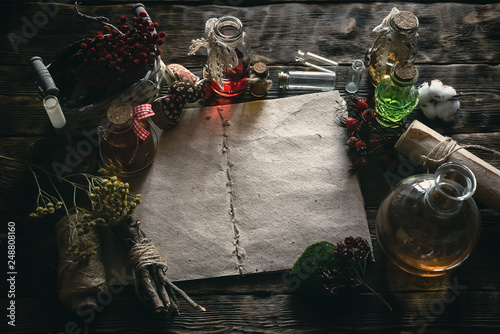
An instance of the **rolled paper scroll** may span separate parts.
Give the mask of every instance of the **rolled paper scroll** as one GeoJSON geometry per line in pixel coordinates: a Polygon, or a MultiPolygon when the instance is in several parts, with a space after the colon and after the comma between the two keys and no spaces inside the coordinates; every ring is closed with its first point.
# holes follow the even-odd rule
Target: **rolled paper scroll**
{"type": "MultiPolygon", "coordinates": [[[[449,138],[443,136],[415,119],[411,124],[395,145],[397,152],[409,159],[413,163],[420,165],[424,165],[430,161],[442,163],[446,161],[461,163],[471,169],[475,176],[477,181],[477,187],[474,194],[474,198],[494,210],[500,213],[500,171],[491,165],[476,156],[465,149],[467,147],[475,147],[472,145],[464,145],[462,149],[458,144],[449,138]]],[[[428,164],[427,167],[433,171],[438,166],[435,164],[428,164]]]]}

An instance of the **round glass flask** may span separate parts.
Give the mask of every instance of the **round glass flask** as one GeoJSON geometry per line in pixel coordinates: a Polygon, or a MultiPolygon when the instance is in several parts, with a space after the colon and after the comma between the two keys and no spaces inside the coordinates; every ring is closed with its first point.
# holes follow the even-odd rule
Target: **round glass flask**
{"type": "Polygon", "coordinates": [[[376,231],[378,240],[388,258],[400,268],[412,274],[427,277],[443,275],[447,271],[460,265],[470,254],[480,234],[480,215],[476,203],[471,197],[475,191],[476,181],[473,173],[464,165],[450,162],[442,165],[436,170],[435,174],[424,174],[408,177],[397,184],[392,192],[384,199],[379,208],[376,219],[376,231]]]}

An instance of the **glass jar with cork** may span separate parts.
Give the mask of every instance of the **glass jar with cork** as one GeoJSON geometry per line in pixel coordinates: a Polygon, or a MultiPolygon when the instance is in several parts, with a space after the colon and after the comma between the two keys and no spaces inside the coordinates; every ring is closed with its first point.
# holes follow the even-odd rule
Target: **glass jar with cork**
{"type": "Polygon", "coordinates": [[[100,153],[103,163],[108,167],[115,166],[120,176],[131,176],[143,170],[151,164],[156,154],[158,139],[154,130],[146,119],[137,119],[134,108],[129,104],[120,102],[113,105],[107,110],[107,125],[98,127],[100,153]]]}
{"type": "Polygon", "coordinates": [[[399,127],[401,122],[412,112],[418,103],[418,90],[415,84],[418,78],[418,72],[414,65],[406,63],[398,63],[392,68],[390,76],[379,83],[375,90],[375,104],[376,108],[377,122],[384,127],[389,128],[399,127]]]}
{"type": "Polygon", "coordinates": [[[414,64],[418,52],[420,47],[420,38],[418,33],[419,21],[417,17],[412,13],[408,11],[398,11],[394,8],[389,15],[380,26],[377,27],[373,30],[378,32],[378,36],[373,45],[368,51],[365,62],[371,83],[375,86],[382,80],[390,76],[390,71],[398,62],[414,64]]]}

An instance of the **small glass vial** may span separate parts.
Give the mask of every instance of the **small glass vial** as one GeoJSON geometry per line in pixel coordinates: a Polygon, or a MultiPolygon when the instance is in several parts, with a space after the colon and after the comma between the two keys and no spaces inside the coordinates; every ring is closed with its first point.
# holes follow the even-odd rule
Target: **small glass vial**
{"type": "Polygon", "coordinates": [[[399,62],[415,63],[415,59],[420,47],[420,42],[418,33],[419,23],[418,19],[415,15],[408,11],[400,11],[391,16],[388,27],[380,32],[371,49],[369,49],[366,57],[365,64],[368,68],[368,72],[371,82],[375,87],[382,80],[390,76],[391,69],[399,62]]]}
{"type": "Polygon", "coordinates": [[[250,77],[247,81],[251,94],[256,97],[262,97],[266,95],[272,83],[269,79],[269,71],[266,65],[261,62],[259,62],[255,64],[254,63],[252,73],[250,77]]]}
{"type": "Polygon", "coordinates": [[[58,100],[56,96],[50,95],[44,96],[43,103],[44,107],[50,120],[52,125],[55,129],[59,129],[63,128],[66,124],[66,120],[58,100]]]}
{"type": "Polygon", "coordinates": [[[223,88],[214,80],[212,82],[212,88],[217,94],[228,97],[235,96],[245,91],[247,87],[246,78],[248,78],[250,73],[250,46],[241,22],[238,18],[231,16],[223,16],[216,21],[214,28],[214,34],[218,40],[235,49],[238,59],[238,63],[237,67],[230,69],[224,67],[223,76],[223,88]]]}
{"type": "Polygon", "coordinates": [[[296,61],[300,62],[307,66],[308,66],[315,70],[329,72],[335,72],[334,70],[338,65],[338,63],[326,58],[315,54],[310,52],[305,52],[298,50],[296,57],[295,56],[296,61]],[[335,67],[333,69],[329,69],[313,64],[318,62],[323,65],[327,65],[335,67]]]}
{"type": "Polygon", "coordinates": [[[391,71],[391,76],[383,80],[378,84],[375,90],[375,103],[377,118],[377,122],[384,127],[399,127],[401,122],[412,112],[418,103],[418,99],[419,95],[418,90],[415,84],[418,78],[418,71],[413,65],[406,63],[398,63],[391,71]]]}
{"type": "Polygon", "coordinates": [[[336,75],[334,72],[306,71],[290,71],[287,73],[281,71],[278,75],[278,86],[283,89],[298,90],[307,90],[328,91],[332,91],[335,89],[336,75]]]}
{"type": "Polygon", "coordinates": [[[470,254],[480,234],[480,214],[475,201],[471,198],[476,188],[476,179],[471,170],[462,164],[450,162],[442,165],[436,170],[435,174],[422,174],[409,177],[398,183],[382,202],[378,210],[376,220],[376,233],[380,244],[389,259],[402,269],[413,274],[426,277],[439,276],[460,265],[470,254]]]}
{"type": "Polygon", "coordinates": [[[157,144],[152,136],[156,135],[146,119],[138,121],[140,125],[150,133],[145,140],[140,139],[136,134],[133,127],[133,109],[131,105],[124,103],[118,103],[113,105],[108,109],[107,114],[108,122],[106,126],[99,127],[99,139],[101,158],[104,164],[110,167],[111,165],[115,166],[118,171],[120,176],[125,176],[137,173],[147,167],[153,160],[156,153],[157,144]]]}
{"type": "Polygon", "coordinates": [[[345,85],[345,90],[349,93],[355,93],[358,91],[360,82],[364,68],[364,63],[360,60],[355,60],[352,64],[347,77],[345,85]]]}

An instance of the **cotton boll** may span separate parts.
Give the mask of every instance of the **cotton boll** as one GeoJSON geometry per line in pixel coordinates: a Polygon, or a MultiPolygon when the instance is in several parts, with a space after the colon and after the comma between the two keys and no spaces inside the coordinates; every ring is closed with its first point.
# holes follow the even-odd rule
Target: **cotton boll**
{"type": "Polygon", "coordinates": [[[434,101],[430,101],[420,104],[420,107],[424,115],[430,120],[432,120],[436,118],[436,102],[434,101]]]}
{"type": "Polygon", "coordinates": [[[444,118],[449,119],[449,114],[454,114],[454,113],[453,107],[454,101],[445,101],[443,102],[437,102],[436,105],[436,114],[438,118],[445,120],[446,119],[444,118]]]}
{"type": "Polygon", "coordinates": [[[419,92],[419,104],[420,106],[423,104],[428,102],[432,100],[432,98],[429,91],[429,83],[427,82],[425,82],[420,85],[418,90],[419,92]]]}
{"type": "Polygon", "coordinates": [[[455,117],[458,113],[459,107],[460,109],[460,102],[457,100],[452,100],[454,101],[449,101],[447,102],[451,102],[451,109],[447,111],[447,112],[443,117],[443,121],[448,122],[450,122],[455,121],[455,117]]]}
{"type": "Polygon", "coordinates": [[[433,79],[435,80],[432,80],[429,86],[429,92],[432,98],[433,99],[437,101],[445,101],[443,91],[444,91],[444,87],[443,83],[439,80],[437,79],[433,79]]]}
{"type": "Polygon", "coordinates": [[[446,85],[444,85],[442,90],[441,91],[441,95],[435,96],[434,99],[439,102],[447,101],[452,99],[457,93],[455,89],[453,87],[446,85]]]}

